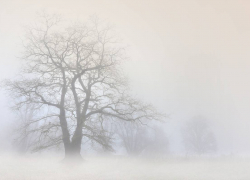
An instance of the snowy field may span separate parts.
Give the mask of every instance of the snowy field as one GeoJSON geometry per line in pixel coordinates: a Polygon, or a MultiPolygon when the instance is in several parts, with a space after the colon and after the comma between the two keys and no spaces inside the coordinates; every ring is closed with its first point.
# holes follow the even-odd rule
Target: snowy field
{"type": "Polygon", "coordinates": [[[30,158],[1,155],[0,158],[1,163],[0,166],[0,180],[250,180],[250,159],[222,158],[218,159],[202,160],[198,159],[194,160],[186,159],[149,159],[121,157],[86,157],[84,162],[79,165],[70,166],[70,167],[63,163],[60,163],[60,157],[30,157],[30,158]]]}

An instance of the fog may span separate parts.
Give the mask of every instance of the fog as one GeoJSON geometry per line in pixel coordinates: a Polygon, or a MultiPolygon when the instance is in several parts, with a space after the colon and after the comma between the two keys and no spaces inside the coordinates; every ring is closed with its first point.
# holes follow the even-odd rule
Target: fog
{"type": "MultiPolygon", "coordinates": [[[[91,167],[88,172],[84,172],[78,167],[77,172],[78,176],[62,175],[65,167],[60,164],[60,168],[56,170],[58,176],[54,178],[69,179],[77,178],[96,179],[145,179],[186,178],[185,174],[189,174],[189,179],[228,179],[227,172],[232,172],[231,179],[248,179],[250,175],[245,172],[249,164],[250,146],[250,84],[249,80],[250,76],[250,50],[250,29],[249,14],[250,1],[244,0],[221,0],[215,1],[201,0],[111,0],[107,1],[95,0],[90,1],[84,0],[68,0],[62,1],[12,0],[6,1],[0,0],[0,80],[17,78],[21,65],[20,58],[23,54],[22,42],[25,38],[25,28],[38,21],[37,14],[43,12],[61,15],[64,22],[87,22],[90,16],[95,16],[106,23],[111,24],[126,50],[126,60],[122,65],[124,73],[128,78],[131,94],[142,101],[153,105],[157,111],[166,115],[162,119],[162,123],[157,121],[149,122],[150,130],[144,127],[137,129],[133,126],[120,124],[121,130],[115,131],[114,152],[104,152],[98,147],[92,147],[91,143],[82,145],[82,157],[87,160],[82,164],[82,168],[91,167]],[[185,145],[187,133],[183,135],[184,130],[189,128],[196,118],[204,120],[206,125],[202,125],[209,136],[207,143],[216,142],[216,148],[208,148],[204,146],[203,150],[194,150],[185,145]],[[128,148],[122,141],[124,137],[121,132],[136,132],[132,139],[160,148],[167,146],[167,150],[163,153],[157,150],[150,154],[152,149],[137,149],[135,154],[129,153],[128,148]],[[164,133],[165,140],[159,140],[156,132],[161,132],[161,128],[164,133]],[[94,172],[101,173],[101,177],[95,176],[94,172]],[[215,174],[219,169],[223,169],[221,174],[215,174]],[[152,141],[160,143],[152,145],[152,141]],[[103,164],[110,163],[107,167],[103,164]],[[182,169],[183,173],[178,174],[182,169]]],[[[16,155],[17,151],[13,143],[15,127],[21,122],[21,115],[11,109],[15,102],[1,86],[0,95],[0,135],[1,167],[0,174],[11,169],[18,172],[14,175],[8,172],[3,179],[18,179],[18,174],[22,174],[22,178],[40,179],[53,178],[46,169],[39,170],[36,166],[32,167],[31,162],[39,166],[45,166],[50,162],[52,169],[57,167],[60,160],[64,157],[63,148],[58,150],[53,149],[35,153],[27,152],[23,158],[16,155]],[[24,170],[17,170],[16,165],[23,162],[25,166],[24,170]],[[36,178],[34,174],[42,174],[36,178]],[[33,172],[29,176],[29,170],[33,172]]]]}

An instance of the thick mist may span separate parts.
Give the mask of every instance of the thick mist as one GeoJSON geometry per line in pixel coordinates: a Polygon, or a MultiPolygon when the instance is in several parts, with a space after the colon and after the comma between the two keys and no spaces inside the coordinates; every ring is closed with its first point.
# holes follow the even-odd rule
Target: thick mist
{"type": "MultiPolygon", "coordinates": [[[[1,167],[0,174],[5,174],[4,179],[18,179],[20,174],[24,180],[28,177],[35,179],[57,178],[66,179],[76,178],[97,179],[147,179],[186,178],[188,173],[190,179],[247,179],[250,175],[245,172],[249,163],[250,147],[250,110],[249,80],[250,76],[250,54],[248,48],[250,44],[250,33],[249,12],[250,2],[242,0],[233,1],[221,0],[216,1],[182,0],[170,0],[144,1],[140,0],[82,1],[60,1],[2,0],[0,4],[0,78],[1,82],[0,97],[0,149],[1,167]],[[19,78],[19,73],[23,62],[20,58],[24,53],[23,43],[28,39],[24,36],[28,28],[39,23],[38,18],[40,12],[62,16],[62,25],[74,23],[88,22],[91,17],[97,17],[103,22],[114,29],[113,33],[125,48],[124,60],[121,65],[122,72],[128,79],[130,95],[143,102],[151,104],[161,116],[160,121],[145,121],[133,123],[121,121],[115,122],[109,121],[93,126],[97,129],[101,127],[103,131],[98,131],[100,137],[95,143],[86,138],[82,139],[81,152],[84,162],[73,172],[61,163],[56,171],[57,176],[51,176],[51,169],[56,169],[64,156],[64,147],[61,143],[55,147],[34,153],[30,147],[35,143],[39,136],[33,135],[22,136],[27,132],[19,129],[22,125],[39,117],[40,113],[34,106],[26,106],[16,111],[11,108],[17,102],[11,98],[13,94],[6,90],[4,80],[19,78]],[[16,167],[21,164],[25,164],[21,170],[16,167]],[[47,164],[51,165],[50,170],[46,169],[47,164]],[[101,177],[93,175],[96,171],[101,177]],[[219,169],[224,169],[219,173],[215,173],[219,169]],[[84,173],[80,168],[87,169],[84,173]],[[67,175],[65,168],[70,171],[67,175]],[[227,172],[233,173],[228,176],[227,172]],[[32,167],[33,162],[36,166],[32,167]]],[[[40,127],[42,123],[32,125],[31,128],[40,127]]]]}

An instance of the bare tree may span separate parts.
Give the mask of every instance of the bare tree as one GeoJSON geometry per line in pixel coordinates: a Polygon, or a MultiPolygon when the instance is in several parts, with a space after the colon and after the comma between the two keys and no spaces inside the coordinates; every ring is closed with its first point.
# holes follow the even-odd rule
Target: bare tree
{"type": "Polygon", "coordinates": [[[213,133],[210,129],[208,125],[206,120],[202,117],[200,116],[196,116],[198,117],[195,117],[186,123],[185,127],[184,127],[182,132],[184,145],[187,153],[195,153],[200,155],[206,153],[208,153],[216,151],[217,146],[216,144],[216,140],[213,133]]]}
{"type": "Polygon", "coordinates": [[[144,155],[152,157],[159,157],[161,158],[165,156],[169,153],[169,142],[168,137],[163,127],[162,127],[158,125],[154,125],[150,132],[151,134],[150,139],[146,148],[144,152],[144,155]]]}
{"type": "Polygon", "coordinates": [[[36,151],[55,146],[63,143],[65,150],[65,158],[72,157],[80,157],[82,137],[86,137],[100,144],[106,148],[111,149],[109,138],[105,132],[103,126],[105,121],[113,121],[119,119],[125,121],[139,121],[142,119],[154,120],[163,117],[156,112],[154,108],[130,97],[128,94],[127,82],[122,73],[121,63],[124,59],[124,50],[113,36],[110,26],[104,25],[94,18],[89,22],[84,24],[80,23],[65,27],[60,25],[60,20],[57,16],[53,16],[42,14],[40,22],[29,28],[23,42],[24,46],[23,58],[23,67],[19,78],[12,80],[7,80],[4,85],[14,99],[18,101],[15,105],[16,109],[28,104],[35,104],[39,109],[39,116],[26,126],[35,123],[39,124],[38,128],[30,130],[29,133],[38,133],[39,135],[33,150],[36,151]]]}
{"type": "Polygon", "coordinates": [[[116,129],[116,133],[121,141],[128,154],[136,156],[140,155],[144,155],[153,157],[160,156],[167,154],[169,145],[168,138],[163,128],[160,127],[156,125],[152,125],[149,121],[149,123],[145,122],[143,124],[134,122],[120,122],[117,127],[116,129]]]}
{"type": "Polygon", "coordinates": [[[30,130],[34,128],[38,128],[31,125],[29,125],[35,118],[36,110],[37,110],[34,106],[28,105],[25,106],[23,106],[22,109],[19,109],[17,115],[16,119],[18,119],[14,122],[13,123],[14,133],[12,134],[13,138],[13,145],[14,149],[18,151],[19,153],[24,154],[28,152],[30,147],[31,147],[35,139],[34,133],[32,137],[29,133],[30,130]],[[27,127],[28,124],[29,126],[27,127]]]}
{"type": "Polygon", "coordinates": [[[121,122],[117,124],[116,131],[120,140],[121,140],[123,146],[126,150],[127,154],[135,156],[139,155],[148,147],[150,140],[150,134],[147,127],[145,125],[139,124],[135,122],[121,122]]]}

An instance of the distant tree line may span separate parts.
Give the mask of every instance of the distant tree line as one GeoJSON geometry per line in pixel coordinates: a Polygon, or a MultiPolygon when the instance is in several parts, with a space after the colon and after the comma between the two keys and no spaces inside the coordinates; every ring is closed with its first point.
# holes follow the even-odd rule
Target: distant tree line
{"type": "MultiPolygon", "coordinates": [[[[164,124],[147,121],[145,121],[146,124],[135,122],[117,121],[115,122],[107,121],[102,124],[102,131],[99,135],[107,145],[108,144],[113,148],[108,149],[93,141],[90,141],[86,138],[83,139],[82,146],[86,148],[86,146],[95,151],[103,153],[114,153],[118,150],[112,147],[118,147],[118,149],[122,148],[128,155],[135,156],[164,157],[170,154],[170,149],[169,138],[164,128],[164,124]]],[[[181,130],[183,148],[185,148],[186,155],[200,155],[217,152],[217,144],[216,139],[206,119],[200,115],[192,118],[184,124],[181,130]]],[[[39,137],[39,133],[28,133],[31,129],[39,127],[38,125],[26,126],[36,118],[37,110],[34,106],[24,106],[26,107],[18,112],[18,123],[15,123],[15,130],[13,142],[14,148],[21,153],[26,153],[32,151],[32,149],[36,144],[39,137]]],[[[63,149],[62,144],[54,147],[56,149],[63,149]]]]}

